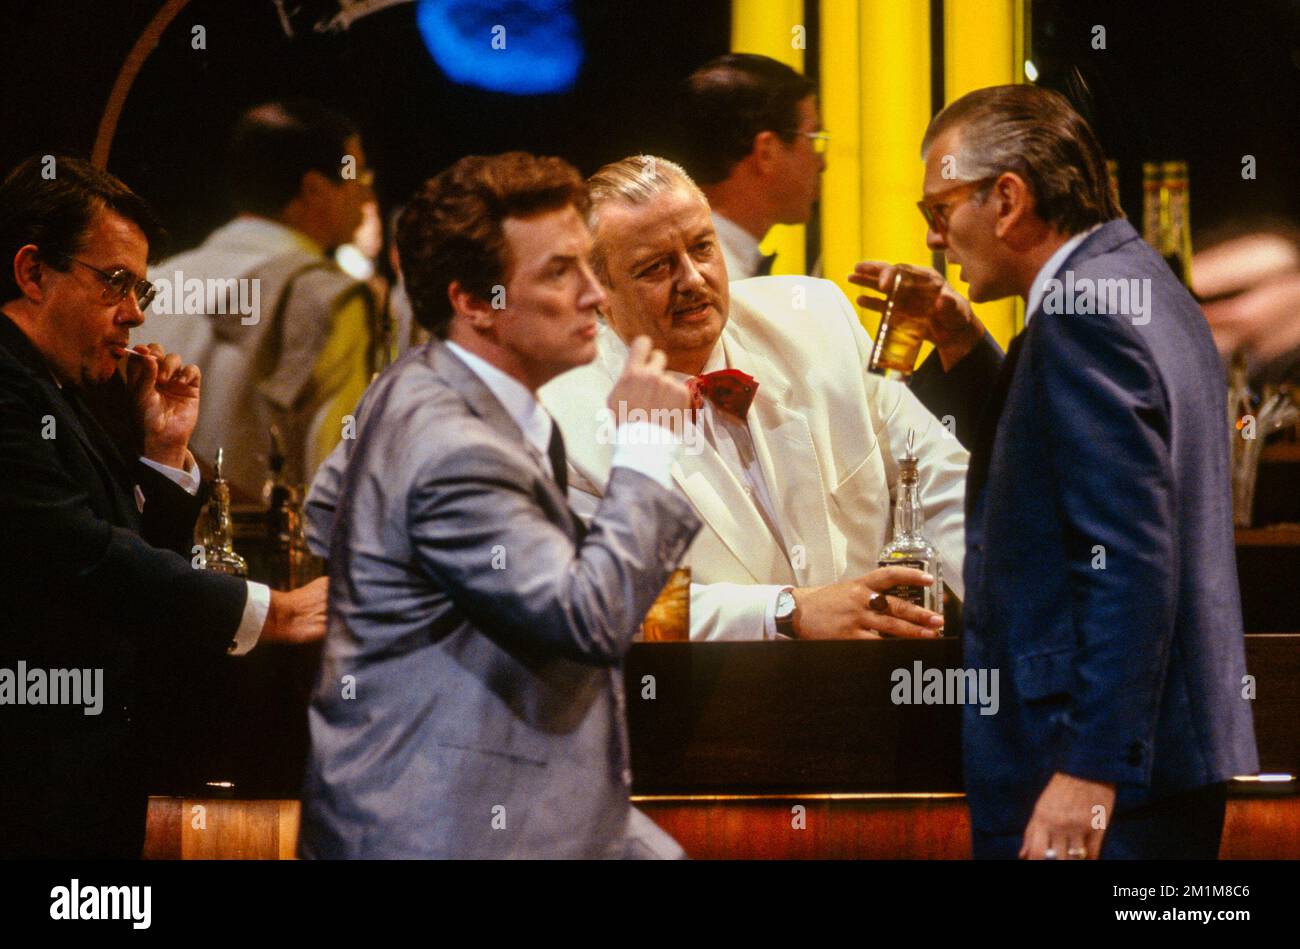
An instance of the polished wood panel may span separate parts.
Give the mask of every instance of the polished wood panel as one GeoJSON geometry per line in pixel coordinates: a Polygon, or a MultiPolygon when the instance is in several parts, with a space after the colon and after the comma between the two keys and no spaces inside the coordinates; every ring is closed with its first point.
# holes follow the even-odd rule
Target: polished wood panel
{"type": "MultiPolygon", "coordinates": [[[[946,639],[937,641],[690,643],[641,644],[633,647],[625,665],[635,793],[742,794],[817,792],[961,792],[960,706],[894,705],[890,698],[894,669],[961,668],[961,643],[946,639]],[[648,698],[647,676],[652,677],[654,698],[648,698]]],[[[1256,678],[1255,727],[1262,771],[1300,774],[1300,634],[1246,636],[1247,669],[1256,678]]]]}
{"type": "MultiPolygon", "coordinates": [[[[694,859],[968,859],[970,855],[969,815],[961,795],[874,796],[866,795],[808,795],[762,798],[726,796],[681,798],[635,798],[636,804],[679,842],[694,859]]],[[[156,798],[150,799],[146,859],[293,859],[299,824],[299,802],[290,800],[266,801],[156,798]],[[194,828],[195,806],[206,807],[206,829],[194,828]]],[[[1300,859],[1300,794],[1282,797],[1229,798],[1221,859],[1300,859]]]]}
{"type": "Polygon", "coordinates": [[[149,802],[146,842],[143,856],[147,859],[294,859],[299,829],[300,806],[297,800],[242,800],[234,799],[154,797],[149,802]]]}
{"type": "Polygon", "coordinates": [[[866,791],[913,792],[960,792],[960,708],[952,705],[895,705],[890,699],[894,669],[960,667],[960,642],[944,641],[667,643],[634,645],[625,664],[635,793],[738,793],[866,791]],[[653,698],[648,698],[647,682],[654,684],[653,698]]]}
{"type": "Polygon", "coordinates": [[[1255,677],[1256,695],[1253,705],[1255,732],[1262,772],[1285,773],[1300,776],[1300,633],[1246,636],[1247,672],[1255,677]]]}
{"type": "Polygon", "coordinates": [[[1300,576],[1300,527],[1271,528],[1265,527],[1237,531],[1236,556],[1244,626],[1247,633],[1300,632],[1300,597],[1297,590],[1297,580],[1300,576]]]}
{"type": "MultiPolygon", "coordinates": [[[[969,859],[971,850],[969,816],[964,798],[878,798],[847,796],[841,798],[695,799],[645,798],[636,804],[677,840],[693,859],[969,859]],[[792,806],[807,806],[806,830],[792,824],[792,806]]],[[[1229,798],[1220,859],[1300,859],[1300,794],[1286,797],[1229,798]]]]}

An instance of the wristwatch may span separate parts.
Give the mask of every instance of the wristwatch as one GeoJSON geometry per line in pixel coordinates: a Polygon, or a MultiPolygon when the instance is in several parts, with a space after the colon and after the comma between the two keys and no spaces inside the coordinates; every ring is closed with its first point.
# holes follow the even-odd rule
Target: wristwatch
{"type": "Polygon", "coordinates": [[[778,593],[775,611],[775,624],[778,634],[791,638],[796,638],[793,616],[797,605],[793,593],[793,587],[787,587],[778,593]]]}

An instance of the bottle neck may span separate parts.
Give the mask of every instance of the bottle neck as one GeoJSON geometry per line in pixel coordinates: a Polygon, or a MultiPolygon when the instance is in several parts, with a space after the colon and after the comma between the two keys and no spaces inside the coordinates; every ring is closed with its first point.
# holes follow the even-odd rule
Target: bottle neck
{"type": "Polygon", "coordinates": [[[895,507],[894,528],[894,536],[895,540],[920,538],[924,527],[924,516],[919,499],[919,489],[916,482],[903,482],[900,486],[897,502],[895,507]]]}
{"type": "Polygon", "coordinates": [[[211,528],[210,545],[224,552],[233,552],[233,535],[228,488],[223,484],[219,484],[214,487],[211,503],[211,528]]]}

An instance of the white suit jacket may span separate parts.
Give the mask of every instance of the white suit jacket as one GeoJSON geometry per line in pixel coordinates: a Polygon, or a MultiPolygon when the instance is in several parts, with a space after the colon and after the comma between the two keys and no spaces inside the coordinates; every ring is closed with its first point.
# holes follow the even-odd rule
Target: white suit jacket
{"type": "MultiPolygon", "coordinates": [[[[876,567],[879,551],[890,538],[898,457],[905,455],[909,430],[914,430],[927,537],[940,551],[944,581],[961,597],[964,549],[963,507],[968,453],[904,386],[866,372],[871,343],[848,299],[832,282],[805,277],[758,277],[731,283],[730,317],[720,339],[728,366],[754,375],[760,385],[748,417],[748,428],[788,551],[775,539],[748,493],[707,443],[684,449],[672,474],[705,522],[682,563],[692,569],[691,636],[694,640],[761,639],[776,587],[825,585],[865,574],[876,567]]],[[[627,347],[609,327],[601,326],[595,362],[562,375],[539,390],[541,400],[563,429],[570,466],[570,503],[579,514],[592,511],[608,480],[613,448],[606,399],[626,360],[627,347]]]]}

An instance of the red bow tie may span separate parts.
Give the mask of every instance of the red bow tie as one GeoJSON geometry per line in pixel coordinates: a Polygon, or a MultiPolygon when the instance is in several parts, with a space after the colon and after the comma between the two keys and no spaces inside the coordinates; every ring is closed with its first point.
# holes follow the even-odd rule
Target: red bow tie
{"type": "Polygon", "coordinates": [[[743,421],[758,389],[758,382],[747,374],[735,369],[726,369],[696,376],[687,381],[692,395],[694,409],[699,410],[706,398],[717,407],[743,421]]]}

